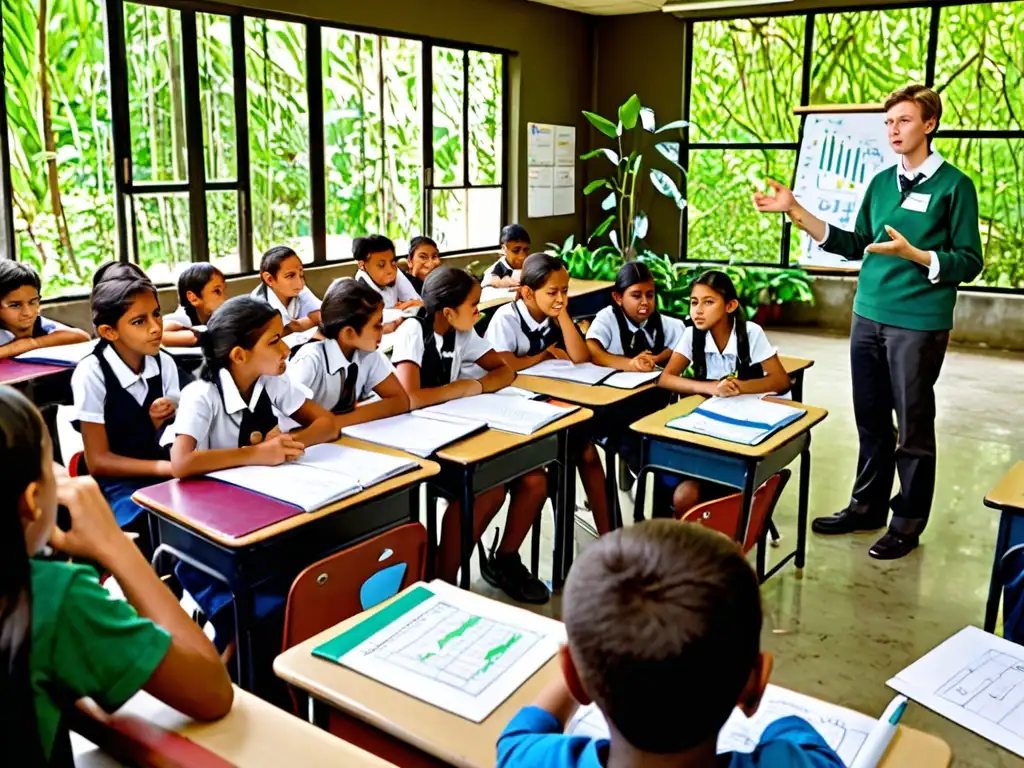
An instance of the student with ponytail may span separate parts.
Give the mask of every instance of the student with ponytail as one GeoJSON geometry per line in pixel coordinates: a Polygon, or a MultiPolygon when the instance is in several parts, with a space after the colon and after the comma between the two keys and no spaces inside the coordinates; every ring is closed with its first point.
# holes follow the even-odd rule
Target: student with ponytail
{"type": "Polygon", "coordinates": [[[226,298],[226,285],[223,273],[212,265],[206,262],[192,264],[182,271],[177,282],[179,305],[175,312],[163,317],[163,345],[167,347],[188,347],[197,345],[197,335],[192,329],[198,326],[205,326],[216,309],[223,304],[226,298]]]}
{"type": "MultiPolygon", "coordinates": [[[[511,384],[515,374],[488,342],[478,336],[473,327],[479,318],[480,285],[467,272],[451,267],[439,267],[426,277],[423,296],[426,316],[409,319],[397,331],[391,360],[414,409],[501,389],[511,384]],[[480,379],[468,378],[474,363],[487,373],[480,379]]],[[[548,590],[521,562],[518,551],[542,508],[547,496],[546,474],[537,469],[511,482],[511,501],[503,537],[487,560],[482,574],[487,581],[519,602],[544,603],[550,598],[548,590]]],[[[452,501],[444,513],[436,572],[442,578],[454,584],[460,564],[459,537],[459,502],[452,501]]],[[[475,518],[474,539],[478,540],[504,501],[506,487],[499,486],[478,496],[474,505],[475,518]]]]}
{"type": "Polygon", "coordinates": [[[65,713],[81,697],[88,697],[112,713],[141,689],[193,719],[214,720],[229,713],[233,696],[230,679],[213,646],[150,567],[147,560],[120,530],[96,483],[90,478],[68,478],[52,458],[52,443],[38,410],[16,390],[0,385],[0,466],[4,467],[5,481],[0,487],[0,741],[7,759],[27,768],[73,764],[65,713]],[[96,562],[115,577],[127,600],[113,599],[91,567],[36,558],[47,543],[63,554],[96,562]],[[70,528],[64,531],[55,526],[58,504],[69,510],[70,528]]]}
{"type": "MultiPolygon", "coordinates": [[[[659,386],[683,395],[699,394],[709,396],[728,397],[743,394],[787,393],[790,380],[760,325],[745,320],[734,285],[728,275],[718,270],[709,270],[698,276],[691,289],[690,312],[694,327],[687,327],[659,379],[659,386]],[[692,365],[693,378],[682,378],[683,373],[692,365]]],[[[672,502],[675,515],[680,517],[698,502],[715,498],[718,489],[694,480],[686,480],[676,486],[672,502]]]]}
{"type": "Polygon", "coordinates": [[[285,335],[302,332],[315,328],[320,322],[320,299],[306,286],[303,263],[295,251],[286,246],[277,246],[269,249],[263,256],[260,265],[260,284],[250,295],[271,305],[281,315],[285,335]]]}

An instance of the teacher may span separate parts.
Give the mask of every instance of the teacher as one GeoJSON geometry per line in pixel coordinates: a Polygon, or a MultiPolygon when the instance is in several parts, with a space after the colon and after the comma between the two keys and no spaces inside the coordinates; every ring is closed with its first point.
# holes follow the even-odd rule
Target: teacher
{"type": "Polygon", "coordinates": [[[820,534],[841,534],[885,527],[890,509],[894,511],[886,532],[868,551],[873,558],[884,560],[902,558],[917,546],[928,519],[933,498],[936,469],[935,409],[934,386],[940,372],[952,325],[958,283],[974,280],[983,269],[976,190],[971,180],[930,147],[941,117],[941,99],[934,90],[920,85],[910,85],[894,92],[884,101],[885,121],[890,146],[901,158],[899,164],[881,171],[870,181],[852,232],[830,226],[799,205],[790,189],[769,179],[774,194],[755,193],[752,199],[761,212],[783,212],[825,250],[852,259],[863,259],[854,304],[850,343],[854,410],[859,439],[857,475],[848,506],[833,516],[814,519],[811,529],[820,534]],[[890,500],[895,472],[899,472],[900,492],[890,500]]]}

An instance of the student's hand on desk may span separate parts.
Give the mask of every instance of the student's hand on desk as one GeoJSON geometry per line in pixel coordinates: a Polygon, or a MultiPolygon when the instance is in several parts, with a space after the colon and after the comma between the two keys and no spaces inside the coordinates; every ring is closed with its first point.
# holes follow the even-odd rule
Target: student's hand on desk
{"type": "Polygon", "coordinates": [[[382,333],[386,335],[386,334],[390,334],[395,332],[405,319],[404,317],[397,319],[393,321],[382,325],[382,333]]]}
{"type": "Polygon", "coordinates": [[[546,350],[548,354],[552,359],[565,360],[569,360],[571,359],[565,351],[558,347],[552,346],[546,350]]]}
{"type": "Polygon", "coordinates": [[[402,301],[395,304],[394,308],[398,310],[404,310],[409,308],[425,306],[423,300],[408,300],[406,301],[402,301]]]}
{"type": "Polygon", "coordinates": [[[176,410],[176,407],[173,401],[166,397],[162,397],[155,400],[151,405],[149,409],[149,414],[155,428],[159,429],[163,423],[173,416],[176,410]]]}
{"type": "Polygon", "coordinates": [[[630,360],[630,368],[635,371],[642,372],[650,372],[654,370],[656,366],[654,358],[649,352],[643,352],[630,360]]]}
{"type": "Polygon", "coordinates": [[[743,394],[738,380],[734,378],[726,378],[715,383],[715,395],[721,397],[729,397],[743,394]]]}
{"type": "Polygon", "coordinates": [[[57,502],[68,509],[71,525],[67,532],[55,526],[50,536],[50,543],[54,548],[74,557],[92,560],[107,566],[111,557],[118,547],[135,546],[121,531],[106,500],[95,481],[89,477],[70,478],[72,477],[57,477],[57,502]]]}
{"type": "Polygon", "coordinates": [[[260,465],[273,466],[296,460],[304,455],[304,446],[292,436],[278,434],[277,436],[263,441],[252,448],[258,460],[253,463],[260,465]]]}

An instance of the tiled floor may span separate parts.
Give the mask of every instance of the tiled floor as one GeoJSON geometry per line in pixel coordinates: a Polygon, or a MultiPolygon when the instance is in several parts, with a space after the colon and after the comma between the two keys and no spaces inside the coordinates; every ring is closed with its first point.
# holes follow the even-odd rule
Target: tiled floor
{"type": "MultiPolygon", "coordinates": [[[[763,587],[765,621],[763,646],[775,655],[774,682],[869,713],[881,713],[892,694],[884,682],[893,674],[963,626],[982,623],[998,515],[982,506],[982,498],[1014,461],[1024,457],[1024,356],[951,348],[937,387],[938,477],[932,518],[920,548],[906,559],[888,564],[874,561],[866,555],[875,533],[829,538],[810,536],[807,565],[801,577],[790,565],[763,587]]],[[[831,416],[814,430],[810,515],[832,514],[846,504],[855,469],[857,448],[851,401],[847,338],[776,331],[769,336],[783,353],[815,359],[816,365],[807,372],[804,400],[828,409],[831,416]]],[[[953,748],[956,767],[1024,766],[1024,761],[918,706],[911,706],[903,722],[942,736],[953,748]]],[[[797,482],[792,482],[775,513],[787,552],[795,537],[797,482]]],[[[551,515],[545,515],[542,574],[550,573],[551,515]]],[[[494,595],[486,583],[476,577],[473,588],[494,595]]],[[[546,611],[556,616],[560,606],[557,595],[546,611]]]]}

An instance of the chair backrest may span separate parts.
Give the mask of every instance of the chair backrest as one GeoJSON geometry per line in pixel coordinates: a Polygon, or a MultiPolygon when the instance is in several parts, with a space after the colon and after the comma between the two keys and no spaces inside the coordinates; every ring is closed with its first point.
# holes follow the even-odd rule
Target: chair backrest
{"type": "Polygon", "coordinates": [[[283,640],[283,649],[287,649],[340,622],[374,606],[393,596],[406,587],[424,578],[426,559],[426,531],[420,523],[409,523],[390,530],[364,542],[331,555],[308,567],[296,577],[290,589],[286,606],[283,640]]]}
{"type": "MultiPolygon", "coordinates": [[[[686,522],[695,522],[727,535],[737,541],[742,534],[739,528],[742,517],[741,513],[742,493],[736,493],[728,496],[703,503],[691,508],[681,519],[686,522]]],[[[743,553],[752,549],[763,536],[776,504],[791,474],[788,469],[784,469],[770,478],[756,490],[753,499],[747,537],[743,544],[743,553]]]]}
{"type": "Polygon", "coordinates": [[[84,451],[78,451],[69,458],[66,467],[69,477],[75,477],[84,476],[89,474],[85,459],[84,451]]]}

